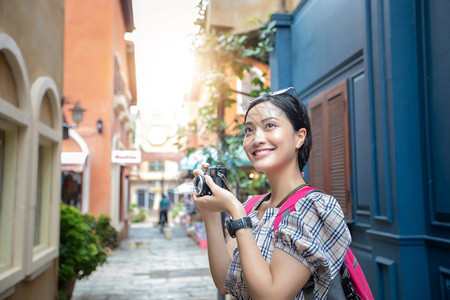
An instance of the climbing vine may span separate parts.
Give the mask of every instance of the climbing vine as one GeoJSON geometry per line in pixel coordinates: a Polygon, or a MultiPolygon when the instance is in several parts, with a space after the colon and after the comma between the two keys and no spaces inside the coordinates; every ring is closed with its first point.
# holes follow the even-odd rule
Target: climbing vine
{"type": "MultiPolygon", "coordinates": [[[[276,31],[274,22],[271,21],[263,25],[260,21],[255,19],[261,25],[256,38],[250,38],[248,34],[233,34],[214,31],[206,32],[205,25],[205,14],[206,6],[205,1],[200,0],[198,6],[198,18],[195,23],[199,28],[193,43],[198,68],[201,73],[203,91],[208,97],[206,104],[199,108],[198,117],[189,123],[187,127],[179,130],[177,147],[184,149],[187,156],[197,150],[184,142],[189,135],[196,134],[201,131],[207,133],[204,137],[204,141],[200,142],[203,153],[209,157],[207,162],[214,164],[220,164],[227,167],[229,174],[229,181],[238,187],[243,188],[246,193],[253,189],[244,182],[245,174],[239,170],[237,163],[242,156],[242,143],[244,135],[242,125],[236,117],[230,124],[225,122],[225,110],[236,102],[235,95],[242,94],[247,96],[256,97],[262,93],[268,92],[270,88],[265,84],[261,78],[255,78],[252,82],[254,89],[249,93],[232,89],[228,78],[236,76],[243,80],[245,73],[250,71],[253,66],[252,61],[258,61],[267,65],[269,53],[273,50],[273,35],[276,31]],[[210,153],[212,148],[217,149],[217,159],[210,153]]],[[[267,181],[264,176],[257,176],[250,183],[255,185],[253,190],[258,190],[267,181]]]]}

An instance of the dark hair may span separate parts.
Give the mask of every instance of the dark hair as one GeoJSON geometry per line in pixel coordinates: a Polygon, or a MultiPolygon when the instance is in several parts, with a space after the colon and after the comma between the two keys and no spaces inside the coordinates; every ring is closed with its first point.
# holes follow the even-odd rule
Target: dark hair
{"type": "Polygon", "coordinates": [[[310,152],[312,146],[311,127],[306,107],[296,96],[286,93],[278,94],[268,93],[254,99],[250,102],[245,115],[245,121],[249,112],[254,106],[264,102],[269,102],[281,109],[292,125],[295,131],[305,128],[307,132],[304,142],[300,149],[298,151],[298,163],[300,171],[302,171],[308,161],[310,152]]]}

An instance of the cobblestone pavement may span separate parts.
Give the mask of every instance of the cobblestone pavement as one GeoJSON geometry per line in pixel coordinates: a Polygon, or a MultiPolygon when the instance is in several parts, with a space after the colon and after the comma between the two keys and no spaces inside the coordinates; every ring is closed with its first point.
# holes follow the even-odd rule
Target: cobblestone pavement
{"type": "Polygon", "coordinates": [[[112,256],[108,257],[107,263],[100,267],[90,276],[86,279],[77,281],[72,298],[74,300],[111,300],[134,299],[150,300],[183,299],[208,300],[218,299],[218,293],[211,278],[207,256],[207,251],[202,249],[187,236],[182,227],[173,227],[172,239],[166,240],[158,228],[144,224],[142,225],[133,225],[129,230],[129,238],[121,242],[119,249],[115,250],[112,256]]]}

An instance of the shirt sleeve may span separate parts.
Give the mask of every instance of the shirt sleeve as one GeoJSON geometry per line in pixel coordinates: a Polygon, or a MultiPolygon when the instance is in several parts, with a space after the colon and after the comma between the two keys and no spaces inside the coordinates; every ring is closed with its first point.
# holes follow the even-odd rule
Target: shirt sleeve
{"type": "Polygon", "coordinates": [[[281,222],[278,229],[275,233],[275,247],[279,248],[293,256],[305,265],[313,274],[315,285],[320,285],[324,287],[328,287],[331,280],[339,270],[344,261],[345,255],[351,241],[351,236],[344,219],[344,215],[340,206],[334,197],[320,192],[312,192],[300,200],[296,203],[295,210],[288,214],[281,222]]]}

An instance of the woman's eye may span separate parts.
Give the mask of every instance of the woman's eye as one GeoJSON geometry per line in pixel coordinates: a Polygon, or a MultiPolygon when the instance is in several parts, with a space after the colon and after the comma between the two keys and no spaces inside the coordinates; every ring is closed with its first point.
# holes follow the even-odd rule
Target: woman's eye
{"type": "Polygon", "coordinates": [[[267,123],[266,126],[266,128],[271,128],[275,127],[275,124],[271,123],[267,123]]]}
{"type": "Polygon", "coordinates": [[[245,134],[252,132],[254,130],[251,128],[245,128],[244,131],[245,134]]]}

